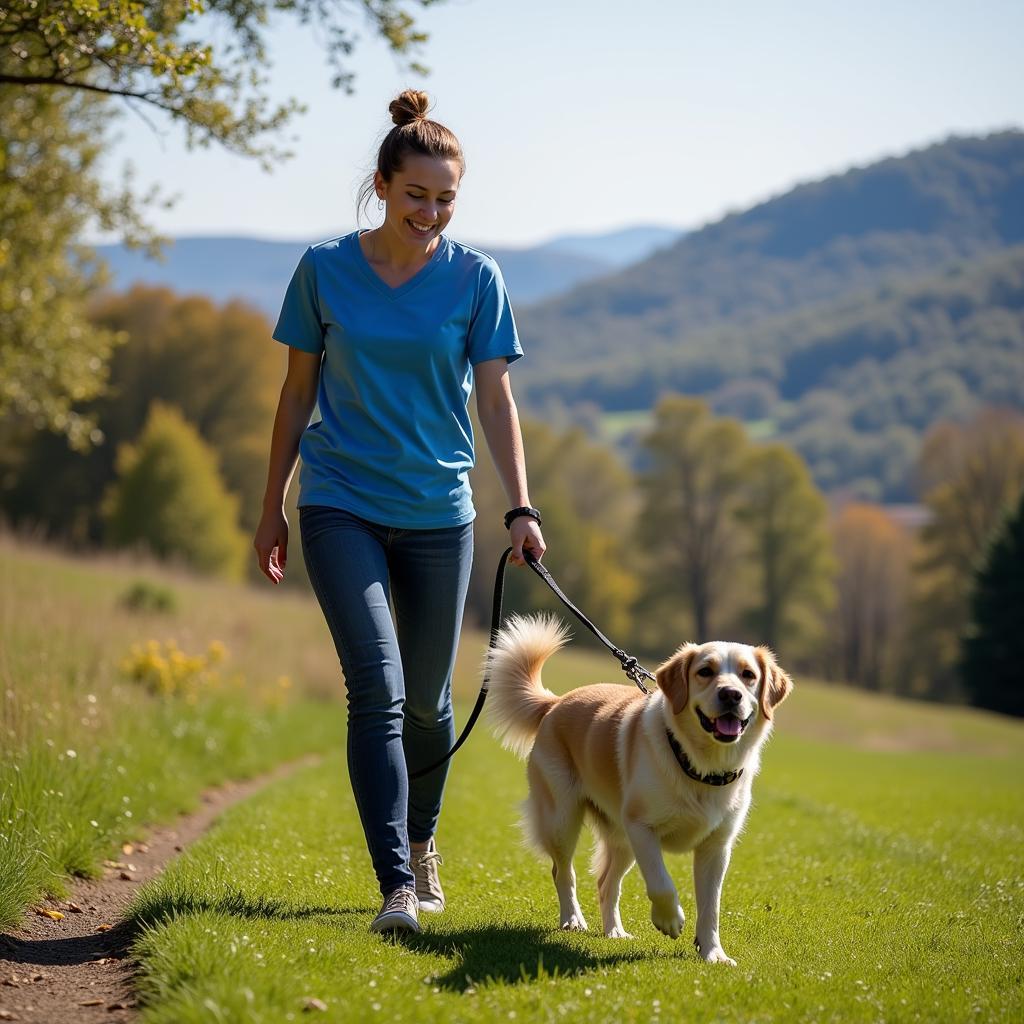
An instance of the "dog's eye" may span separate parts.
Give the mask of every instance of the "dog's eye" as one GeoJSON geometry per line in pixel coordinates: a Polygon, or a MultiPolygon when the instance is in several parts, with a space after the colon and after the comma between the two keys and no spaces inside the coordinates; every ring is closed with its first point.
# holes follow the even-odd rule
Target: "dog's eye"
{"type": "Polygon", "coordinates": [[[713,670],[710,667],[706,666],[698,670],[696,674],[701,677],[707,678],[711,678],[714,674],[713,670]]]}
{"type": "Polygon", "coordinates": [[[753,671],[749,669],[745,669],[742,673],[742,677],[746,680],[752,680],[756,679],[756,675],[753,671]]]}

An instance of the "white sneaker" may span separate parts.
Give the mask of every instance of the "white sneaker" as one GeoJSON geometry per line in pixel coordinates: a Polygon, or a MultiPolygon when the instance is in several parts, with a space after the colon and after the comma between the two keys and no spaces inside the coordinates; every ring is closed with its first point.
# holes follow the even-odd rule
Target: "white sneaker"
{"type": "Polygon", "coordinates": [[[415,891],[418,899],[419,909],[430,912],[439,912],[445,909],[445,897],[439,880],[437,867],[444,861],[437,851],[435,842],[432,836],[425,851],[411,851],[411,866],[415,879],[415,891]]]}
{"type": "Polygon", "coordinates": [[[370,925],[370,931],[374,933],[395,932],[420,932],[418,918],[418,902],[415,890],[407,885],[394,890],[386,896],[381,910],[370,925]]]}

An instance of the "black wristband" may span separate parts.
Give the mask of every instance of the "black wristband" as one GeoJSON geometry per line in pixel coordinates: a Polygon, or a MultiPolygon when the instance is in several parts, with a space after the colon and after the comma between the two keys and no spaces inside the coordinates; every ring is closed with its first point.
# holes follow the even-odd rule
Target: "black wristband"
{"type": "Polygon", "coordinates": [[[505,514],[504,521],[505,528],[509,529],[513,521],[520,517],[527,516],[533,518],[540,526],[542,523],[541,514],[536,508],[524,506],[512,509],[505,514]]]}

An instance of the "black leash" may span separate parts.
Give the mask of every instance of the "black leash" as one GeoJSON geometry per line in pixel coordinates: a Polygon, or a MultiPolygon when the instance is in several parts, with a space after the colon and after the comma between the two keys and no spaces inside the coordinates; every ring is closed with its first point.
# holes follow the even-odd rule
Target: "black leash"
{"type": "Polygon", "coordinates": [[[655,681],[655,676],[640,664],[638,660],[615,646],[569,599],[562,591],[545,567],[535,557],[530,551],[524,549],[524,557],[527,563],[545,582],[559,598],[618,660],[627,677],[647,696],[651,692],[641,681],[645,678],[655,681]]]}
{"type": "MultiPolygon", "coordinates": [[[[562,591],[546,568],[528,549],[524,549],[524,560],[572,612],[615,656],[629,679],[647,696],[651,691],[643,684],[643,678],[654,680],[655,676],[640,664],[638,660],[615,646],[569,599],[562,591]]],[[[465,742],[479,717],[486,699],[490,680],[488,671],[484,677],[476,703],[462,732],[449,752],[432,765],[408,774],[410,779],[423,777],[446,763],[465,742]]],[[[489,649],[495,648],[501,621],[505,570],[508,558],[513,549],[509,546],[499,559],[493,594],[489,649]]]]}

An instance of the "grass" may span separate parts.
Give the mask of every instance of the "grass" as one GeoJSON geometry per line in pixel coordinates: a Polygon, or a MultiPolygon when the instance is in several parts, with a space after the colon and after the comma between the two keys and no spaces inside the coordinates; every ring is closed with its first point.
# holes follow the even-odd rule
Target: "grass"
{"type": "Polygon", "coordinates": [[[44,894],[66,895],[68,873],[91,878],[99,874],[99,861],[116,853],[122,842],[145,838],[147,824],[163,821],[195,807],[203,788],[229,778],[248,778],[306,752],[336,747],[344,733],[340,708],[325,716],[322,706],[309,701],[255,714],[241,699],[215,699],[193,708],[162,701],[145,716],[124,719],[120,729],[99,742],[77,750],[31,744],[16,757],[0,761],[0,927],[17,923],[23,909],[44,894]]]}
{"type": "MultiPolygon", "coordinates": [[[[668,858],[689,918],[685,939],[675,944],[654,932],[637,873],[626,877],[622,915],[636,941],[561,934],[548,868],[520,847],[515,808],[525,791],[524,769],[481,729],[456,758],[439,836],[451,909],[408,944],[390,944],[366,933],[379,902],[345,774],[338,667],[322,617],[309,596],[219,584],[123,560],[73,558],[0,536],[6,576],[0,599],[0,919],[7,925],[40,891],[60,891],[66,871],[87,874],[123,840],[144,837],[145,827],[192,805],[205,784],[254,773],[307,750],[329,750],[327,759],[232,809],[218,826],[141,893],[133,912],[145,927],[138,944],[147,1022],[278,1021],[303,1018],[309,997],[327,1004],[322,1020],[431,1020],[958,1021],[1021,1020],[1024,905],[1024,727],[981,712],[917,704],[803,680],[779,714],[779,729],[755,788],[755,807],[726,883],[722,935],[739,968],[708,968],[692,952],[693,905],[688,856],[668,858]],[[124,676],[119,665],[133,644],[172,639],[189,655],[221,641],[231,653],[222,674],[239,682],[189,699],[161,697],[124,676]],[[287,701],[267,700],[281,674],[293,678],[287,701]],[[156,600],[123,602],[140,582],[156,600]]],[[[545,679],[555,690],[622,677],[606,654],[571,648],[555,658],[545,679]]],[[[463,719],[477,687],[482,635],[465,633],[454,683],[463,719]]],[[[580,853],[583,904],[592,926],[600,919],[580,853]]]]}
{"type": "Polygon", "coordinates": [[[280,595],[266,595],[116,559],[75,559],[4,536],[0,540],[6,582],[0,592],[0,928],[16,923],[25,907],[45,893],[67,894],[67,874],[94,875],[124,841],[144,838],[147,826],[194,807],[203,788],[226,779],[246,778],[305,753],[337,748],[344,734],[344,714],[337,698],[338,672],[332,649],[321,644],[311,602],[280,595]],[[179,693],[160,695],[125,675],[121,665],[133,645],[174,639],[182,651],[179,693]],[[160,610],[161,601],[139,612],[124,602],[142,580],[154,594],[169,593],[178,612],[160,610]],[[223,665],[214,666],[198,656],[213,643],[223,644],[230,653],[223,665]],[[286,674],[301,671],[293,687],[286,674]],[[308,644],[305,651],[282,640],[308,644]]]}
{"type": "MultiPolygon", "coordinates": [[[[1024,1012],[1021,923],[1024,912],[1024,787],[1019,770],[1024,730],[951,710],[949,735],[971,735],[958,752],[872,750],[809,739],[786,729],[822,696],[797,693],[779,712],[780,731],[769,747],[746,834],[736,849],[723,900],[723,945],[740,963],[736,969],[704,965],[691,947],[694,912],[688,855],[667,858],[689,919],[684,938],[675,944],[653,931],[639,875],[627,875],[621,911],[634,942],[560,933],[549,869],[521,847],[514,819],[525,788],[524,768],[482,731],[456,757],[439,834],[449,911],[426,918],[423,935],[397,944],[366,933],[379,903],[340,753],[234,808],[213,831],[142,892],[132,912],[145,929],[138,943],[146,1024],[210,1021],[272,1022],[302,1019],[308,998],[327,1004],[323,1020],[456,1021],[1017,1021],[1024,1012]],[[987,726],[1003,754],[981,753],[987,726]]],[[[592,927],[600,925],[593,884],[581,871],[583,907],[592,927]]],[[[894,735],[918,706],[882,702],[894,735]]]]}

